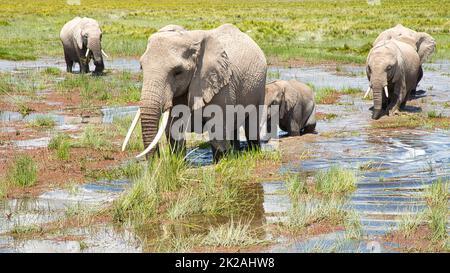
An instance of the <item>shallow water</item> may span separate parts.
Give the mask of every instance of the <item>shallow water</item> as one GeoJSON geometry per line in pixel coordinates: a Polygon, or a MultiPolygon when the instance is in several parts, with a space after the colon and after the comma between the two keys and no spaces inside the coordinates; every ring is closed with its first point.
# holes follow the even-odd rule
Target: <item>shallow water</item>
{"type": "MultiPolygon", "coordinates": [[[[311,175],[316,171],[326,169],[334,165],[341,165],[355,170],[358,174],[357,190],[351,195],[348,206],[360,214],[365,237],[361,240],[348,240],[339,232],[313,237],[308,240],[291,242],[282,238],[273,238],[277,243],[267,250],[277,252],[329,251],[350,252],[384,252],[395,246],[381,242],[373,242],[376,236],[390,231],[398,226],[398,216],[408,213],[416,213],[424,208],[423,190],[439,177],[450,178],[450,132],[446,130],[370,130],[370,102],[349,96],[343,96],[337,105],[319,105],[317,111],[337,114],[338,118],[328,121],[320,121],[316,127],[320,134],[307,148],[314,157],[302,161],[283,164],[280,172],[300,172],[311,175]],[[360,170],[361,165],[371,165],[370,169],[360,170]]],[[[126,180],[100,181],[89,183],[69,189],[58,189],[47,192],[35,199],[8,200],[0,203],[0,252],[21,252],[46,251],[60,252],[103,251],[133,252],[146,250],[140,240],[148,235],[137,234],[107,225],[96,226],[89,229],[72,229],[61,231],[65,235],[82,235],[90,248],[83,249],[77,240],[62,241],[50,238],[43,240],[19,240],[3,234],[19,226],[47,223],[65,215],[68,208],[75,206],[97,207],[112,201],[131,184],[126,180]]],[[[278,72],[281,79],[295,78],[307,83],[313,83],[315,87],[332,87],[336,88],[355,87],[365,91],[367,83],[363,67],[344,66],[344,71],[351,72],[351,76],[333,71],[331,67],[279,68],[269,68],[271,72],[278,72]]],[[[425,104],[423,111],[434,109],[445,115],[450,115],[450,109],[441,105],[448,100],[450,92],[448,75],[450,68],[448,62],[425,65],[425,74],[419,87],[424,91],[423,98],[434,102],[425,104]]],[[[283,181],[268,181],[261,184],[261,219],[254,219],[258,223],[273,223],[286,221],[285,212],[292,206],[283,181]]],[[[32,68],[54,66],[64,69],[64,62],[51,60],[40,60],[33,62],[14,62],[0,61],[0,71],[10,71],[18,67],[32,68]]],[[[137,110],[136,106],[103,107],[100,123],[111,123],[116,117],[133,116],[137,110]]],[[[212,162],[211,149],[190,149],[188,159],[193,165],[206,165],[212,162]]],[[[36,118],[39,113],[24,118],[19,112],[0,112],[3,130],[14,130],[8,123],[36,118]]],[[[107,64],[107,68],[119,67],[126,70],[139,71],[138,61],[116,59],[107,64]]],[[[61,131],[64,126],[82,123],[81,118],[65,116],[61,113],[51,113],[61,131]]],[[[17,148],[42,147],[48,144],[49,137],[16,142],[17,148]]],[[[278,143],[273,141],[263,149],[275,149],[278,143]]],[[[300,136],[297,141],[303,142],[300,136]]],[[[156,232],[151,230],[146,233],[156,232]]]]}
{"type": "MultiPolygon", "coordinates": [[[[44,69],[50,67],[56,67],[65,72],[66,68],[65,60],[61,59],[44,58],[32,61],[18,61],[0,60],[0,72],[8,72],[20,70],[40,69],[44,69]]],[[[104,58],[105,69],[114,69],[125,70],[133,72],[137,72],[140,71],[140,64],[138,59],[124,58],[104,58]]],[[[90,69],[92,72],[95,68],[92,61],[90,63],[90,69]]],[[[75,65],[73,71],[76,72],[80,71],[78,65],[75,65]]]]}

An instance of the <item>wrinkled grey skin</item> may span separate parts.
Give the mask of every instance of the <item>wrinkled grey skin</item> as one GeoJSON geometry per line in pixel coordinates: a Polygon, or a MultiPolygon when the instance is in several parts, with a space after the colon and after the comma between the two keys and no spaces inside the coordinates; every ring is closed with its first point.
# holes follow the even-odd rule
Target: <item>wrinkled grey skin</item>
{"type": "Polygon", "coordinates": [[[104,69],[104,64],[101,49],[102,32],[97,21],[93,19],[84,17],[85,18],[76,17],[65,24],[61,30],[60,34],[60,38],[62,42],[64,51],[65,59],[67,67],[67,72],[72,72],[73,66],[74,63],[78,63],[80,67],[80,73],[89,73],[89,61],[93,58],[95,66],[95,73],[102,73],[104,69]],[[85,55],[88,47],[90,51],[87,59],[85,55]]]}
{"type": "MultiPolygon", "coordinates": [[[[399,24],[394,27],[386,30],[381,33],[376,39],[373,44],[374,47],[381,42],[384,42],[391,39],[395,39],[409,44],[415,48],[419,56],[421,65],[432,55],[435,50],[436,44],[434,38],[428,34],[424,32],[417,32],[411,29],[407,28],[400,24],[399,24]]],[[[423,75],[422,65],[419,70],[418,78],[416,83],[419,83],[423,75]]],[[[416,90],[414,88],[413,92],[416,90]]]]}
{"type": "MultiPolygon", "coordinates": [[[[279,128],[287,132],[291,136],[296,136],[308,133],[314,133],[316,127],[314,94],[310,87],[302,83],[295,80],[283,81],[285,80],[276,80],[266,85],[265,103],[267,106],[278,105],[279,107],[279,128]]],[[[270,114],[269,114],[267,123],[270,128],[270,122],[270,114]]]]}
{"type": "MultiPolygon", "coordinates": [[[[199,110],[208,105],[213,104],[219,106],[226,115],[225,105],[262,105],[264,101],[264,91],[267,65],[264,53],[252,39],[233,25],[226,24],[214,29],[206,31],[201,30],[187,31],[163,31],[155,33],[149,38],[147,48],[140,60],[143,73],[143,84],[140,104],[142,134],[145,148],[155,138],[161,114],[179,104],[187,105],[192,111],[199,110]]],[[[214,156],[217,161],[224,153],[239,146],[238,130],[227,131],[224,120],[222,128],[214,128],[218,130],[222,130],[224,135],[228,133],[234,135],[234,141],[210,139],[214,156]]],[[[170,132],[170,124],[178,119],[171,116],[166,132],[173,149],[184,151],[185,145],[184,140],[175,140],[170,132]]],[[[258,130],[258,140],[249,141],[250,145],[259,145],[259,125],[258,130]]],[[[244,128],[248,137],[250,132],[249,128],[244,128]]],[[[203,125],[207,122],[209,118],[203,118],[203,125]]]]}
{"type": "Polygon", "coordinates": [[[421,64],[419,56],[414,47],[409,44],[393,39],[391,39],[377,44],[369,53],[366,65],[366,71],[373,93],[374,107],[372,117],[374,119],[379,119],[382,115],[387,114],[391,115],[396,113],[405,106],[411,91],[416,89],[419,72],[421,64]],[[387,98],[384,91],[384,86],[388,86],[388,91],[389,97],[387,98]]]}

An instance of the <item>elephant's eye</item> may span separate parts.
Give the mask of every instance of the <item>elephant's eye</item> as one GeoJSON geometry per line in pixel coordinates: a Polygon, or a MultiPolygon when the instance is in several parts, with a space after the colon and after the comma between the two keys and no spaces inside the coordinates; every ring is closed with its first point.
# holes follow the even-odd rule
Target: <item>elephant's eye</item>
{"type": "Polygon", "coordinates": [[[174,76],[178,76],[182,74],[183,72],[183,70],[181,66],[180,67],[176,67],[174,70],[174,76]]]}
{"type": "Polygon", "coordinates": [[[386,69],[388,71],[392,69],[392,66],[390,65],[388,65],[386,69]]]}

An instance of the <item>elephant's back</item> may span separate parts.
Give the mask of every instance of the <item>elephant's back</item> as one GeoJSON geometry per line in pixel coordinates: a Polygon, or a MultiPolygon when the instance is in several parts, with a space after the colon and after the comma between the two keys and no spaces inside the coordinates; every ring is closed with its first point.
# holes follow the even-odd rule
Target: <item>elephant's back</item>
{"type": "Polygon", "coordinates": [[[236,27],[230,24],[225,24],[213,30],[215,36],[218,38],[225,50],[231,63],[238,64],[241,69],[244,67],[253,67],[254,69],[263,68],[265,69],[267,65],[265,56],[263,52],[260,47],[255,43],[251,37],[246,34],[242,32],[236,27]]]}
{"type": "Polygon", "coordinates": [[[233,68],[233,79],[236,99],[236,103],[245,105],[250,104],[264,104],[266,74],[267,70],[267,65],[264,53],[256,43],[247,35],[234,26],[229,24],[225,24],[214,30],[212,30],[214,36],[219,40],[223,47],[233,68]]]}
{"type": "Polygon", "coordinates": [[[76,17],[71,20],[65,23],[60,32],[60,36],[61,40],[65,41],[71,35],[72,31],[72,30],[75,26],[77,24],[81,21],[81,19],[80,17],[76,17]]]}

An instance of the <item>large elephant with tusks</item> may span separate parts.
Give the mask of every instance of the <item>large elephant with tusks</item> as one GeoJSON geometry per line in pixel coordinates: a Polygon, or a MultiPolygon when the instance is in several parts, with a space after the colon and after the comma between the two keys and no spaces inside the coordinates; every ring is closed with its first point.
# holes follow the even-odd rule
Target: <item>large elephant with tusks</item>
{"type": "MultiPolygon", "coordinates": [[[[143,84],[139,110],[132,123],[121,149],[125,149],[130,136],[140,118],[145,149],[138,157],[154,152],[161,137],[165,132],[172,147],[178,150],[185,150],[185,141],[173,137],[169,124],[173,124],[180,118],[170,114],[177,105],[187,106],[192,117],[194,112],[203,110],[210,105],[218,106],[223,112],[223,119],[227,116],[227,106],[231,105],[235,106],[239,105],[245,107],[254,105],[254,112],[245,113],[246,118],[241,123],[237,118],[235,126],[229,128],[223,120],[223,128],[214,128],[222,131],[224,135],[233,135],[232,139],[219,139],[211,138],[211,128],[201,127],[209,132],[214,157],[216,161],[227,151],[239,148],[239,129],[244,123],[248,144],[254,146],[259,146],[260,116],[258,105],[264,105],[266,72],[267,66],[264,54],[257,44],[247,35],[231,24],[225,24],[215,29],[209,30],[196,30],[190,31],[179,29],[164,31],[155,32],[149,39],[145,53],[141,56],[140,61],[143,72],[143,84]],[[248,117],[252,115],[258,116],[257,126],[250,126],[248,117]],[[251,139],[250,135],[257,135],[251,139]],[[162,117],[162,121],[159,127],[159,122],[162,117]]],[[[212,117],[203,116],[201,122],[204,126],[212,117]]]]}

